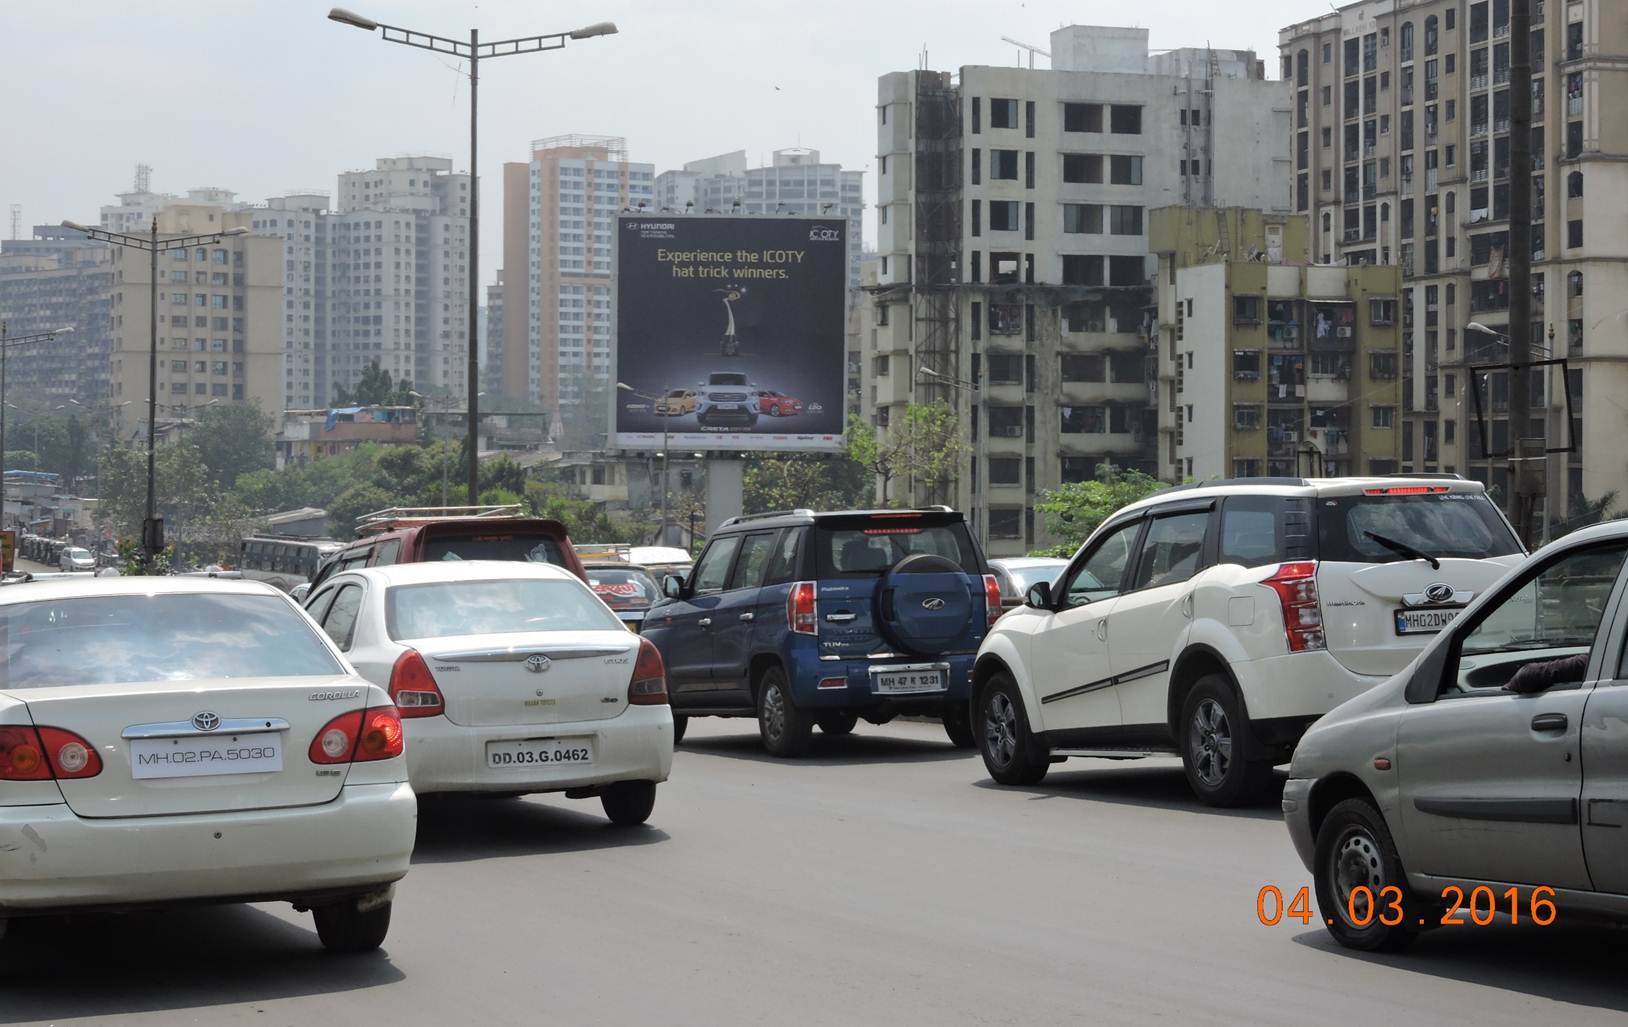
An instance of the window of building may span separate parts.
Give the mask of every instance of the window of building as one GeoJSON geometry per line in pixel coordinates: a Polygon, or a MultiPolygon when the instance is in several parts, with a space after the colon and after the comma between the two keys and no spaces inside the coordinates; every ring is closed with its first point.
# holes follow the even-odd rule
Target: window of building
{"type": "Polygon", "coordinates": [[[992,457],[988,461],[988,480],[991,485],[1016,485],[1021,484],[1023,463],[1020,457],[992,457]]]}
{"type": "Polygon", "coordinates": [[[1392,299],[1370,299],[1370,322],[1375,325],[1395,325],[1396,301],[1392,299]]]}
{"type": "Polygon", "coordinates": [[[1371,407],[1371,427],[1378,429],[1393,429],[1396,408],[1392,406],[1376,406],[1371,407]]]}
{"type": "Polygon", "coordinates": [[[1115,155],[1110,158],[1110,183],[1115,184],[1141,185],[1143,180],[1143,158],[1139,156],[1115,155]]]}
{"type": "Polygon", "coordinates": [[[1261,427],[1261,407],[1257,404],[1235,404],[1233,406],[1233,426],[1236,431],[1258,431],[1261,427]]]}
{"type": "Polygon", "coordinates": [[[1259,324],[1261,319],[1261,297],[1252,295],[1235,295],[1233,299],[1233,317],[1234,323],[1245,324],[1259,324]]]}
{"type": "Polygon", "coordinates": [[[1101,133],[1103,129],[1103,105],[1094,103],[1064,103],[1064,131],[1069,132],[1080,132],[1101,133]]]}
{"type": "Polygon", "coordinates": [[[1572,248],[1579,248],[1583,246],[1584,232],[1582,220],[1569,220],[1567,227],[1567,247],[1572,248]]]}
{"type": "Polygon", "coordinates": [[[1103,157],[1098,154],[1063,154],[1063,182],[1070,183],[1098,184],[1103,182],[1103,157]]]}
{"type": "Polygon", "coordinates": [[[1063,204],[1063,230],[1065,234],[1102,234],[1104,225],[1103,206],[1099,204],[1063,204]]]}
{"type": "Polygon", "coordinates": [[[1019,108],[1017,99],[991,98],[990,103],[990,124],[992,128],[1014,129],[1019,127],[1019,108]]]}
{"type": "Polygon", "coordinates": [[[1135,105],[1127,105],[1115,104],[1111,106],[1110,123],[1110,131],[1115,134],[1142,134],[1142,107],[1135,105]]]}
{"type": "Polygon", "coordinates": [[[1062,434],[1103,434],[1107,432],[1107,409],[1101,405],[1063,405],[1059,407],[1060,429],[1062,434]]]}
{"type": "Polygon", "coordinates": [[[1099,255],[1087,255],[1065,254],[1062,258],[1063,283],[1069,285],[1078,285],[1101,286],[1105,284],[1104,275],[1104,258],[1099,255]]]}
{"type": "Polygon", "coordinates": [[[995,180],[1018,180],[1018,150],[993,149],[989,151],[990,159],[990,179],[995,180]]]}
{"type": "Polygon", "coordinates": [[[1021,224],[1020,205],[1018,201],[1006,201],[990,200],[989,205],[989,227],[991,231],[1016,231],[1021,230],[1021,224]]]}
{"type": "Polygon", "coordinates": [[[1065,353],[1060,355],[1060,369],[1062,382],[1105,382],[1106,362],[1102,354],[1073,354],[1065,353]]]}
{"type": "Polygon", "coordinates": [[[977,134],[981,133],[982,110],[980,97],[974,96],[971,100],[970,110],[971,130],[973,134],[977,134]]]}
{"type": "Polygon", "coordinates": [[[1128,205],[1114,205],[1109,209],[1110,221],[1110,233],[1114,235],[1133,235],[1138,236],[1143,234],[1143,207],[1128,205]]]}

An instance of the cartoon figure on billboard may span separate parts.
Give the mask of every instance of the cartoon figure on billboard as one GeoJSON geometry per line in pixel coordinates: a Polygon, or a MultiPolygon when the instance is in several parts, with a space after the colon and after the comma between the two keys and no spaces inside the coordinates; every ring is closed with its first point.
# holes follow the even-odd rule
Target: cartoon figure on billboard
{"type": "Polygon", "coordinates": [[[745,287],[740,285],[731,285],[715,291],[723,294],[723,303],[726,314],[726,329],[721,341],[721,355],[727,357],[738,356],[738,343],[732,303],[741,300],[747,291],[745,287]]]}

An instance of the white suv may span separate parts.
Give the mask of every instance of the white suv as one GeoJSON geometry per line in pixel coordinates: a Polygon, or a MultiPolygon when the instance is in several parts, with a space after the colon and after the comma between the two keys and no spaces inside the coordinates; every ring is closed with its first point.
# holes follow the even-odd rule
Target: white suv
{"type": "Polygon", "coordinates": [[[1452,478],[1247,479],[1172,488],[1120,510],[1093,533],[1052,588],[1040,584],[990,631],[978,654],[971,703],[976,736],[990,775],[1002,784],[1035,784],[1053,763],[1071,755],[1121,759],[1179,752],[1192,788],[1206,804],[1232,805],[1256,798],[1307,728],[1322,714],[1403,669],[1438,630],[1524,556],[1520,541],[1479,483],[1452,478]]]}

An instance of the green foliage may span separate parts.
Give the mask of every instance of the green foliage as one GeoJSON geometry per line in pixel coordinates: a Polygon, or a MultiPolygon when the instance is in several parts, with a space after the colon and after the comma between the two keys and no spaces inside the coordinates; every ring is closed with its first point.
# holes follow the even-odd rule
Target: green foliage
{"type": "Polygon", "coordinates": [[[408,394],[413,390],[412,381],[404,377],[398,381],[393,379],[389,372],[382,369],[378,361],[373,361],[363,370],[354,388],[335,387],[335,406],[366,406],[375,405],[398,406],[414,406],[414,397],[408,394]]]}
{"type": "Polygon", "coordinates": [[[743,512],[750,514],[804,507],[819,510],[835,510],[870,506],[872,491],[866,467],[848,456],[833,458],[799,454],[754,457],[747,461],[743,475],[743,512]]]}
{"type": "Polygon", "coordinates": [[[5,453],[4,458],[5,469],[34,471],[42,469],[41,462],[38,456],[34,451],[25,449],[21,450],[8,448],[5,453]]]}
{"type": "Polygon", "coordinates": [[[1038,551],[1030,555],[1068,557],[1074,553],[1096,527],[1121,508],[1166,487],[1164,482],[1135,470],[1125,470],[1107,461],[1097,465],[1095,480],[1065,484],[1056,489],[1043,492],[1035,507],[1044,514],[1048,530],[1060,537],[1059,545],[1038,551]]]}
{"type": "Polygon", "coordinates": [[[123,562],[121,576],[162,576],[170,573],[175,552],[173,546],[168,547],[156,554],[152,563],[148,564],[143,561],[143,553],[135,541],[124,539],[118,542],[117,551],[123,562]]]}
{"type": "Polygon", "coordinates": [[[879,433],[863,418],[851,414],[846,431],[848,456],[878,481],[881,506],[907,505],[915,500],[913,495],[896,495],[891,486],[895,479],[904,477],[931,501],[943,501],[942,491],[955,479],[966,462],[971,449],[961,435],[959,419],[955,410],[947,401],[939,400],[929,404],[909,404],[884,433],[879,433]]]}
{"type": "Polygon", "coordinates": [[[276,427],[271,418],[249,403],[207,407],[199,417],[197,426],[187,434],[186,440],[198,454],[208,478],[229,489],[242,474],[272,468],[275,462],[273,437],[276,427]]]}

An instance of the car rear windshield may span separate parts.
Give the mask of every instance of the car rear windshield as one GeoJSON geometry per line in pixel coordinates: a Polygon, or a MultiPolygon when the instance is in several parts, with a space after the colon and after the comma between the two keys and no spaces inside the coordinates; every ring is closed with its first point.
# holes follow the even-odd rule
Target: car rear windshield
{"type": "Polygon", "coordinates": [[[386,595],[386,629],[392,640],[421,639],[480,634],[503,634],[560,630],[623,630],[621,622],[593,597],[585,586],[575,581],[518,579],[441,582],[390,587],[386,595]]]}
{"type": "Polygon", "coordinates": [[[643,609],[652,605],[659,590],[653,579],[642,570],[632,569],[590,567],[586,570],[591,589],[603,601],[614,609],[643,609]]]}
{"type": "Polygon", "coordinates": [[[1411,547],[1429,556],[1480,559],[1521,553],[1520,545],[1488,497],[1482,492],[1450,492],[1425,494],[1325,496],[1316,501],[1319,557],[1324,561],[1374,563],[1405,561],[1414,558],[1371,537],[1376,536],[1411,547]]]}
{"type": "Polygon", "coordinates": [[[483,533],[427,533],[423,547],[423,559],[427,561],[448,560],[484,560],[546,563],[566,567],[560,541],[551,534],[521,531],[483,533]]]}
{"type": "Polygon", "coordinates": [[[0,691],[80,684],[110,684],[214,678],[336,676],[345,673],[313,628],[285,598],[268,595],[166,594],[100,596],[0,605],[0,691]]]}
{"type": "Polygon", "coordinates": [[[981,561],[963,521],[939,522],[889,517],[817,527],[814,536],[818,577],[823,578],[876,577],[907,556],[926,553],[944,557],[969,574],[982,574],[981,561]]]}

